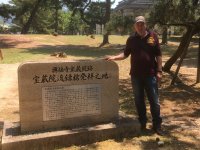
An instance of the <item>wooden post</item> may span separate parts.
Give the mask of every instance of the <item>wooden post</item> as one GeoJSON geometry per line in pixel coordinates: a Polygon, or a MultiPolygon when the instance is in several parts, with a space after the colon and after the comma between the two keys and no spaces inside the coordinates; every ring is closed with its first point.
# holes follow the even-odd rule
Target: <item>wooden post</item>
{"type": "Polygon", "coordinates": [[[197,74],[196,83],[200,83],[200,31],[199,33],[199,44],[198,57],[197,71],[197,74]]]}
{"type": "Polygon", "coordinates": [[[3,133],[4,123],[3,119],[0,118],[0,150],[2,150],[2,141],[3,133]]]}
{"type": "Polygon", "coordinates": [[[0,51],[0,59],[3,60],[3,54],[1,48],[0,51]]]}

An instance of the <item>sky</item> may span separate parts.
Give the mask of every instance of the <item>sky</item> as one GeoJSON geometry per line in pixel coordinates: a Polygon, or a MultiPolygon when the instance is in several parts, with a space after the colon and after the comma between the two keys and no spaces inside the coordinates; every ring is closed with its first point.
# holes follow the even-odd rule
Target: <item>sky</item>
{"type": "Polygon", "coordinates": [[[9,0],[0,0],[0,3],[8,3],[9,0]]]}
{"type": "MultiPolygon", "coordinates": [[[[115,2],[112,6],[112,8],[115,8],[117,5],[119,1],[123,1],[121,0],[115,0],[115,2]]],[[[6,3],[4,4],[8,3],[9,0],[0,0],[0,4],[2,3],[6,3]]]]}

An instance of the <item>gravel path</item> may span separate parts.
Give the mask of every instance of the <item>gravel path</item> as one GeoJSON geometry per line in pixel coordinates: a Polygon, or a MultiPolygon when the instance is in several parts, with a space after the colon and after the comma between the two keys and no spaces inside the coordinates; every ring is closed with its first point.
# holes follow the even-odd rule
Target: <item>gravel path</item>
{"type": "Polygon", "coordinates": [[[18,121],[19,115],[19,102],[18,93],[17,74],[17,69],[19,65],[20,64],[0,64],[0,107],[0,117],[4,119],[5,120],[10,120],[14,119],[14,121],[18,121]],[[15,116],[17,115],[18,117],[15,116]]]}

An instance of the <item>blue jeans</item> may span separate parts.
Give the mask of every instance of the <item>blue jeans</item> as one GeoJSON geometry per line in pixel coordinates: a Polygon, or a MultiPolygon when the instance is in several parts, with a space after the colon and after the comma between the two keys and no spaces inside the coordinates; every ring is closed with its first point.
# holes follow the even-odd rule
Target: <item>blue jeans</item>
{"type": "Polygon", "coordinates": [[[146,92],[147,97],[149,101],[151,114],[152,116],[153,128],[158,128],[161,126],[162,120],[161,116],[160,115],[160,107],[158,95],[158,91],[157,80],[155,76],[143,77],[136,77],[132,76],[131,78],[133,89],[135,100],[135,104],[138,114],[140,123],[144,125],[145,124],[147,123],[146,110],[145,97],[144,92],[146,92]]]}

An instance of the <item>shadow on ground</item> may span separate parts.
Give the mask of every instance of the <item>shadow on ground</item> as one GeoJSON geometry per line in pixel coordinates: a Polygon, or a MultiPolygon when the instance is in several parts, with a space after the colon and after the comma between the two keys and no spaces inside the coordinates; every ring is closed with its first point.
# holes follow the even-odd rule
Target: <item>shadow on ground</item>
{"type": "Polygon", "coordinates": [[[13,39],[9,36],[10,37],[2,36],[4,37],[0,36],[0,47],[3,48],[14,48],[18,45],[23,44],[30,44],[34,42],[30,40],[29,40],[26,38],[19,38],[21,39],[13,38],[13,39]]]}
{"type": "MultiPolygon", "coordinates": [[[[192,86],[189,86],[183,83],[172,86],[169,85],[171,79],[167,73],[163,78],[163,82],[162,83],[163,87],[161,87],[160,92],[161,110],[165,105],[167,102],[175,104],[170,108],[166,108],[170,110],[163,116],[163,125],[165,132],[164,148],[169,149],[185,149],[189,148],[194,150],[199,148],[200,145],[196,145],[198,142],[197,136],[195,131],[198,130],[199,132],[199,126],[195,123],[196,119],[200,119],[200,111],[199,107],[200,103],[200,88],[196,88],[192,86]],[[186,138],[190,137],[194,142],[187,141],[180,138],[186,138]],[[176,135],[182,135],[180,137],[176,135]],[[187,133],[190,132],[192,133],[187,133]]],[[[128,114],[132,115],[137,116],[137,115],[133,99],[134,99],[132,91],[131,83],[130,79],[120,79],[119,82],[119,88],[120,110],[128,114]]],[[[140,148],[145,150],[150,149],[155,150],[160,148],[156,141],[157,134],[156,136],[150,129],[145,133],[143,133],[137,136],[136,139],[134,136],[130,137],[115,139],[116,142],[120,142],[120,144],[127,144],[127,142],[132,145],[137,144],[140,148]],[[138,142],[133,142],[135,138],[136,140],[138,142]],[[123,141],[126,139],[126,142],[123,141]]],[[[148,117],[152,116],[151,115],[148,109],[148,117]]],[[[151,123],[150,118],[148,123],[152,124],[151,123]]],[[[146,106],[149,106],[148,101],[146,106]]]]}
{"type": "Polygon", "coordinates": [[[36,48],[26,49],[26,51],[21,52],[24,53],[41,54],[45,54],[50,55],[55,52],[62,52],[66,53],[66,55],[74,56],[81,57],[79,56],[86,57],[102,57],[102,56],[115,54],[120,52],[120,50],[118,49],[112,49],[112,46],[110,49],[109,47],[105,48],[92,47],[85,45],[65,45],[67,46],[62,45],[58,46],[52,46],[40,45],[40,46],[36,48]]]}

